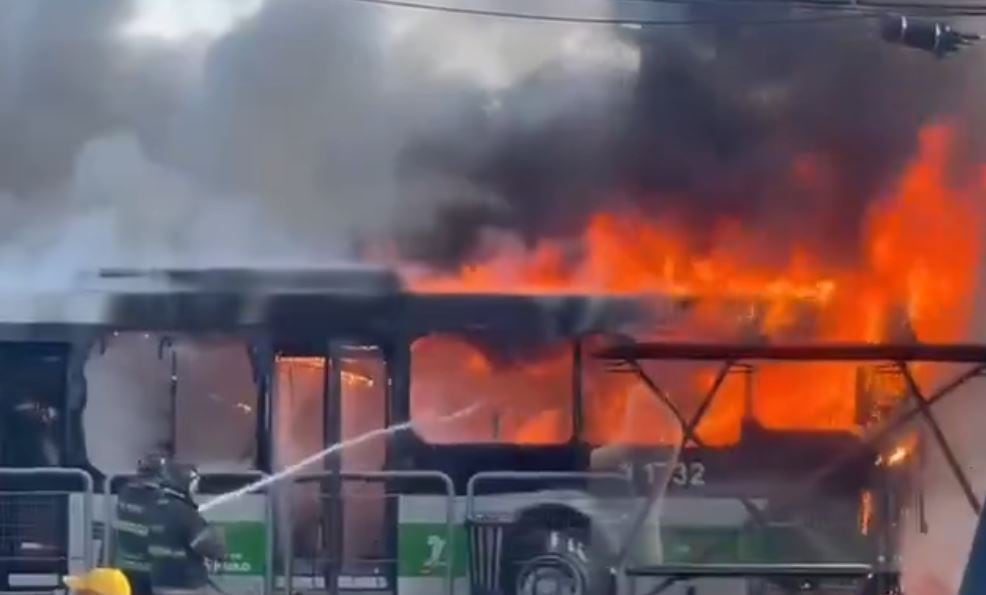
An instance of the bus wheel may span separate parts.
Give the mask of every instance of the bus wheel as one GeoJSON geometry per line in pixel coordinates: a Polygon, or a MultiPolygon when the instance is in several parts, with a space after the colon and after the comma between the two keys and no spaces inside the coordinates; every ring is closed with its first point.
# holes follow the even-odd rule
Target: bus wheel
{"type": "Polygon", "coordinates": [[[610,591],[611,577],[605,568],[595,564],[589,555],[586,540],[577,533],[560,530],[538,530],[525,534],[512,545],[506,569],[509,578],[504,584],[514,584],[514,595],[607,595],[610,591]]]}

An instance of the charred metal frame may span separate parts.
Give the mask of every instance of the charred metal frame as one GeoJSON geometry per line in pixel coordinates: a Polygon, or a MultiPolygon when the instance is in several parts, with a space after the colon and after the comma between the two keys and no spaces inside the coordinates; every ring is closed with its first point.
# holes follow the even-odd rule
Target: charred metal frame
{"type": "MultiPolygon", "coordinates": [[[[713,402],[730,368],[740,361],[888,361],[903,375],[914,407],[887,420],[863,437],[856,452],[879,442],[918,416],[925,420],[972,509],[979,516],[981,506],[959,461],[931,410],[932,406],[970,380],[986,374],[986,345],[966,344],[855,344],[755,345],[683,343],[630,343],[602,350],[594,355],[603,359],[618,361],[635,373],[663,404],[669,408],[682,428],[681,448],[690,442],[701,446],[701,441],[695,434],[698,425],[713,402]],[[669,396],[642,368],[640,360],[683,360],[724,362],[711,388],[690,420],[686,420],[669,396]],[[915,361],[972,364],[967,369],[930,394],[924,395],[908,364],[915,361]]],[[[793,576],[820,578],[836,573],[851,574],[861,578],[872,576],[877,569],[870,567],[840,570],[814,565],[719,565],[701,564],[716,548],[702,553],[698,564],[661,567],[633,573],[638,576],[666,576],[666,580],[650,591],[650,595],[661,593],[678,581],[690,578],[717,576],[752,576],[770,578],[793,576]]],[[[655,490],[635,519],[630,536],[635,537],[649,514],[659,491],[655,490]]],[[[843,455],[816,473],[805,483],[811,485],[840,467],[853,457],[843,455]]],[[[751,522],[760,522],[747,506],[751,522]]],[[[626,552],[621,552],[621,563],[626,552]]]]}
{"type": "Polygon", "coordinates": [[[945,434],[931,410],[909,366],[903,362],[897,362],[899,369],[908,386],[908,394],[915,404],[919,413],[924,419],[932,433],[963,493],[974,513],[978,516],[981,512],[981,503],[975,494],[971,484],[945,434]]]}
{"type": "MultiPolygon", "coordinates": [[[[707,446],[697,433],[698,426],[710,408],[729,373],[739,365],[732,360],[726,360],[717,373],[711,386],[691,419],[687,419],[670,396],[643,368],[637,360],[627,360],[626,363],[637,376],[672,413],[681,427],[682,435],[679,450],[685,448],[690,442],[699,448],[707,446]]],[[[632,522],[630,531],[614,563],[617,568],[623,568],[634,544],[660,494],[666,491],[667,485],[659,490],[652,490],[645,503],[632,522]]],[[[737,499],[755,524],[759,526],[765,525],[765,520],[759,508],[749,498],[739,497],[737,499]]],[[[742,369],[749,373],[753,370],[747,367],[742,369]]]]}
{"type": "MultiPolygon", "coordinates": [[[[579,438],[584,420],[580,360],[591,356],[577,338],[596,333],[607,333],[626,324],[647,322],[652,327],[688,304],[669,298],[668,312],[655,312],[652,300],[575,295],[525,296],[502,294],[416,294],[403,291],[395,274],[376,270],[329,271],[165,270],[161,271],[104,271],[74,290],[48,297],[60,305],[54,318],[38,320],[20,314],[19,307],[5,308],[6,316],[0,316],[0,341],[30,342],[53,336],[58,342],[84,343],[113,332],[216,334],[243,338],[253,349],[260,401],[257,419],[257,467],[269,472],[274,463],[272,435],[276,413],[273,363],[276,353],[313,355],[331,360],[348,339],[380,346],[387,364],[387,424],[410,418],[410,343],[417,337],[432,333],[467,331],[520,341],[573,341],[573,441],[579,438]]],[[[324,441],[335,441],[334,423],[338,421],[337,400],[338,366],[325,366],[336,371],[324,381],[325,414],[324,441]]],[[[407,432],[387,440],[385,465],[391,469],[399,467],[403,441],[416,439],[407,432]]],[[[396,538],[396,508],[387,511],[395,520],[388,523],[392,543],[396,538]]],[[[33,295],[15,296],[14,306],[30,305],[33,295]]],[[[326,464],[338,479],[338,461],[330,457],[326,464]]],[[[84,402],[85,381],[78,386],[80,404],[84,402]]],[[[330,492],[338,492],[338,485],[327,487],[330,492]]]]}
{"type": "MultiPolygon", "coordinates": [[[[636,360],[627,360],[626,363],[637,376],[672,413],[683,430],[679,449],[683,449],[690,442],[700,447],[705,444],[698,436],[696,430],[698,425],[711,405],[729,372],[732,362],[728,361],[720,368],[711,387],[691,419],[687,420],[668,394],[646,372],[636,360]]],[[[653,489],[632,523],[631,528],[615,561],[616,568],[622,568],[659,495],[663,493],[667,486],[663,486],[664,489],[653,489]]],[[[754,504],[744,497],[739,500],[752,518],[762,520],[758,510],[754,504]]]]}

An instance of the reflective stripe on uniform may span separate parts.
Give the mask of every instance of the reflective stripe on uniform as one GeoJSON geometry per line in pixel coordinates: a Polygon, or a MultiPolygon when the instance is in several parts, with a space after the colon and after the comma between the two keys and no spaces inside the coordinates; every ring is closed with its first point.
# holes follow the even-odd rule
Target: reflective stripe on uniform
{"type": "Polygon", "coordinates": [[[149,529],[147,526],[137,523],[117,519],[114,523],[114,528],[118,531],[127,533],[141,537],[147,537],[149,534],[149,529]]]}
{"type": "Polygon", "coordinates": [[[145,507],[141,505],[130,502],[122,501],[118,501],[118,508],[124,511],[129,512],[136,514],[143,514],[145,511],[145,507]]]}
{"type": "Polygon", "coordinates": [[[176,559],[187,559],[187,552],[182,549],[176,549],[155,545],[150,545],[147,552],[153,557],[176,559]]]}
{"type": "Polygon", "coordinates": [[[129,557],[125,555],[119,555],[116,561],[117,566],[121,569],[130,571],[150,573],[151,568],[150,563],[144,560],[129,557]]]}

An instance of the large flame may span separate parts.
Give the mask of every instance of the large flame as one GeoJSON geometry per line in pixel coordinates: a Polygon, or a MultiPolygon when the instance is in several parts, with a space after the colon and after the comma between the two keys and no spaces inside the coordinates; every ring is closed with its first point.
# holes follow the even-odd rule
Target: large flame
{"type": "MultiPolygon", "coordinates": [[[[610,212],[595,214],[577,241],[543,240],[527,250],[508,245],[450,274],[408,276],[411,287],[420,292],[466,292],[659,294],[695,297],[699,305],[689,327],[693,333],[723,332],[736,341],[737,318],[728,306],[743,305],[758,334],[778,341],[793,333],[819,340],[862,341],[900,340],[949,341],[961,339],[970,318],[980,263],[982,212],[975,200],[983,182],[955,183],[950,174],[955,133],[947,126],[938,125],[922,129],[916,154],[886,196],[872,202],[863,222],[860,255],[851,265],[831,263],[804,247],[796,247],[779,259],[771,251],[771,239],[752,229],[709,218],[716,231],[712,247],[697,252],[673,222],[643,218],[638,213],[610,212]]],[[[856,409],[857,365],[808,363],[757,366],[752,399],[747,399],[744,381],[731,377],[724,383],[719,398],[698,430],[709,443],[728,443],[738,439],[739,420],[746,412],[768,428],[853,430],[859,422],[856,409]]],[[[571,389],[561,363],[541,360],[497,368],[464,343],[429,337],[416,353],[432,352],[445,340],[444,356],[471,365],[431,364],[424,363],[413,373],[416,400],[447,399],[449,394],[499,391],[496,400],[526,421],[496,426],[497,438],[531,443],[568,440],[569,417],[557,395],[571,389]]],[[[657,434],[648,416],[661,416],[651,395],[641,394],[637,380],[619,376],[586,383],[586,420],[588,436],[597,443],[613,440],[652,441],[657,434]]],[[[689,371],[689,381],[676,387],[678,398],[695,403],[715,377],[713,368],[701,365],[689,371]]],[[[820,170],[799,159],[791,174],[817,182],[820,170]]]]}

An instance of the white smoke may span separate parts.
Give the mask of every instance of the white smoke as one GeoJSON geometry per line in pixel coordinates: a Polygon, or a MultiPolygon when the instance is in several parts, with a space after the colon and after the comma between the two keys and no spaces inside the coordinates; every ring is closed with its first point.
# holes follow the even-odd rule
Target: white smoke
{"type": "MultiPolygon", "coordinates": [[[[17,0],[0,8],[0,82],[0,269],[23,281],[26,268],[37,278],[105,265],[317,264],[353,256],[360,238],[387,236],[403,228],[428,225],[431,210],[448,198],[433,182],[402,178],[398,166],[402,150],[413,136],[455,126],[458,118],[478,103],[495,109],[498,95],[549,62],[565,62],[575,79],[603,70],[633,72],[635,54],[606,27],[535,24],[322,0],[207,0],[189,11],[186,3],[161,0],[104,0],[63,12],[62,2],[17,0]]],[[[606,1],[588,0],[565,10],[595,16],[610,14],[606,1]]],[[[532,105],[529,117],[540,120],[564,105],[532,105]]]]}

